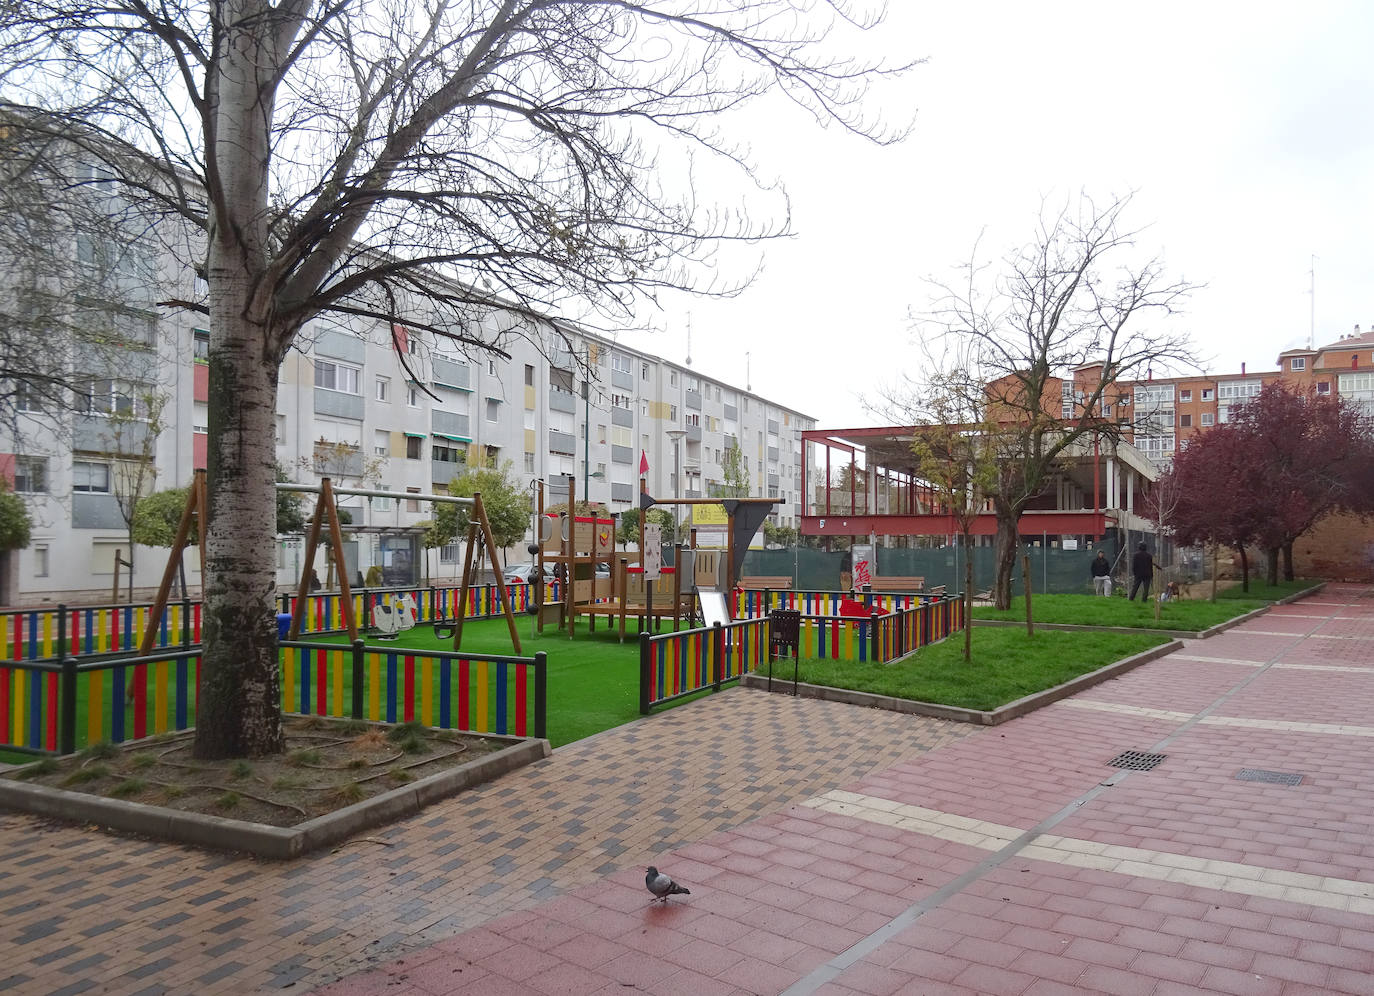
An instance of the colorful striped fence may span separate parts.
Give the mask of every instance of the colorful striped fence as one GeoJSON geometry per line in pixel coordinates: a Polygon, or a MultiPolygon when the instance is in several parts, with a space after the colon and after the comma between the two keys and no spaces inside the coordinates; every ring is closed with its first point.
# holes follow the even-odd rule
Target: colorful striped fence
{"type": "Polygon", "coordinates": [[[656,705],[709,688],[719,690],[724,682],[737,680],[743,672],[756,670],[768,660],[769,626],[767,618],[741,620],[722,626],[689,630],[655,636],[648,633],[640,633],[640,712],[645,715],[656,705]]]}
{"type": "MultiPolygon", "coordinates": [[[[407,654],[393,647],[368,647],[360,641],[353,645],[294,643],[282,645],[282,704],[285,712],[402,722],[415,720],[429,726],[517,736],[547,735],[547,665],[544,653],[529,657],[459,654],[407,654]]],[[[71,655],[62,660],[6,662],[0,668],[0,748],[38,754],[68,754],[88,744],[106,741],[116,743],[194,727],[200,677],[200,647],[133,657],[81,661],[71,655]]]]}
{"type": "MultiPolygon", "coordinates": [[[[148,624],[149,603],[135,604],[20,609],[0,612],[0,663],[63,658],[69,653],[82,657],[103,654],[127,654],[137,652],[148,624]]],[[[366,589],[352,593],[355,616],[361,628],[370,623],[371,609],[379,600],[409,595],[416,601],[418,622],[429,622],[440,616],[453,617],[461,588],[455,587],[366,589]]],[[[154,648],[188,647],[201,642],[202,604],[198,599],[168,603],[157,623],[154,648]]],[[[344,631],[341,594],[335,592],[307,595],[302,635],[344,631]]],[[[466,618],[485,618],[502,614],[496,585],[470,587],[466,618]]],[[[532,595],[528,584],[504,585],[514,612],[527,612],[532,595]]],[[[277,611],[292,613],[298,598],[293,595],[284,595],[276,600],[277,611]]],[[[559,584],[546,586],[546,601],[559,599],[559,584]]]]}
{"type": "Polygon", "coordinates": [[[313,715],[347,717],[395,723],[416,721],[426,726],[502,735],[544,737],[547,729],[547,659],[542,651],[532,657],[447,653],[408,653],[401,647],[368,647],[360,640],[351,646],[297,642],[283,644],[282,698],[284,711],[313,715]]]}
{"type": "Polygon", "coordinates": [[[760,617],[775,609],[793,609],[810,616],[839,616],[841,601],[856,601],[879,609],[881,614],[887,614],[934,600],[938,596],[900,593],[859,593],[818,591],[762,590],[737,590],[735,594],[736,617],[760,617]]]}

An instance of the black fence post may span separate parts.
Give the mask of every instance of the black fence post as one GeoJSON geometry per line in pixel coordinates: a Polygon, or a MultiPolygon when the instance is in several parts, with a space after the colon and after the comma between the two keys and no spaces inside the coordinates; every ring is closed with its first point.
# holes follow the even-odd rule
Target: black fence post
{"type": "Polygon", "coordinates": [[[77,661],[75,657],[67,656],[62,659],[60,732],[59,752],[64,755],[75,754],[77,698],[77,661]]]}
{"type": "Polygon", "coordinates": [[[534,662],[535,674],[534,699],[535,716],[534,720],[535,736],[541,738],[547,738],[547,652],[540,651],[535,654],[534,662]]]}
{"type": "Polygon", "coordinates": [[[724,670],[723,647],[723,628],[718,621],[713,624],[713,638],[717,650],[716,659],[717,663],[714,678],[714,692],[720,692],[724,670]]]}
{"type": "Polygon", "coordinates": [[[365,642],[360,639],[352,642],[352,689],[351,718],[358,720],[363,719],[364,650],[365,642]]]}
{"type": "Polygon", "coordinates": [[[191,614],[191,604],[189,598],[183,598],[181,602],[182,644],[183,649],[188,648],[191,644],[191,626],[190,622],[191,614]]]}
{"type": "Polygon", "coordinates": [[[766,688],[768,692],[772,692],[773,672],[773,664],[775,656],[774,627],[774,619],[771,613],[767,617],[768,642],[769,646],[767,658],[768,662],[768,670],[766,688]]]}
{"type": "Polygon", "coordinates": [[[650,710],[651,660],[652,652],[651,637],[649,633],[641,631],[639,635],[640,667],[639,703],[641,715],[648,715],[650,710]]]}
{"type": "Polygon", "coordinates": [[[67,655],[67,605],[59,604],[57,608],[58,631],[57,636],[56,656],[58,661],[64,661],[67,655]]]}
{"type": "Polygon", "coordinates": [[[870,614],[870,662],[876,663],[880,663],[880,648],[881,644],[880,635],[881,624],[880,620],[882,617],[876,615],[870,614]]]}

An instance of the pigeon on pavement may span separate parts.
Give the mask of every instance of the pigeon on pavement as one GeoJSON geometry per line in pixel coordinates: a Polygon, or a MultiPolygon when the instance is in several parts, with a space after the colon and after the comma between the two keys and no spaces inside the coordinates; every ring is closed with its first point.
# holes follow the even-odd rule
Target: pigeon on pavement
{"type": "Polygon", "coordinates": [[[659,872],[656,867],[650,866],[646,870],[646,887],[658,900],[662,900],[665,904],[669,896],[677,894],[690,894],[690,890],[678,884],[668,876],[659,872]]]}

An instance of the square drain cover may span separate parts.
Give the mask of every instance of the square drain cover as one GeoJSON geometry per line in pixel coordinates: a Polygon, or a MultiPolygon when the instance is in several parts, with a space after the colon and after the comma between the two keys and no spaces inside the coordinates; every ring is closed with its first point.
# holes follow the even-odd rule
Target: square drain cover
{"type": "Polygon", "coordinates": [[[1299,773],[1290,773],[1258,769],[1250,769],[1246,768],[1239,771],[1235,777],[1239,780],[1293,786],[1300,785],[1304,776],[1299,773]]]}
{"type": "Polygon", "coordinates": [[[1127,751],[1118,755],[1109,761],[1109,765],[1130,770],[1151,770],[1166,758],[1167,754],[1152,753],[1137,751],[1127,751]]]}

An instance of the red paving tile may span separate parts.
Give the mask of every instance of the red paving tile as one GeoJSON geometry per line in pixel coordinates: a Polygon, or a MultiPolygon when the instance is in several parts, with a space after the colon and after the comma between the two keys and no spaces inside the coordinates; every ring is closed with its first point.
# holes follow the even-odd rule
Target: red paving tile
{"type": "MultiPolygon", "coordinates": [[[[398,960],[324,988],[328,996],[392,993],[737,993],[1009,993],[1374,992],[1374,914],[1341,908],[1341,891],[1251,896],[1243,888],[1165,880],[1179,859],[1235,862],[1278,890],[1301,874],[1374,884],[1374,796],[1366,736],[1293,730],[1273,723],[1307,722],[1374,727],[1374,601],[1364,587],[1331,585],[1321,598],[1285,606],[1209,640],[1189,640],[1182,651],[1004,726],[959,733],[830,785],[855,793],[948,815],[947,829],[930,834],[799,804],[827,789],[804,788],[792,804],[755,814],[730,801],[739,818],[652,852],[655,863],[692,888],[692,895],[653,905],[642,886],[642,860],[598,849],[627,833],[609,817],[596,838],[576,841],[605,869],[555,897],[489,915],[475,930],[456,920],[450,933],[398,960]],[[1025,839],[996,852],[961,838],[955,816],[1025,831],[1054,818],[1046,832],[1067,842],[1054,859],[1017,853],[1025,839]],[[1154,771],[1124,773],[1106,763],[1122,750],[1158,750],[1168,758],[1154,771]],[[1093,867],[1083,848],[1133,848],[1132,873],[1093,867]],[[1241,767],[1303,774],[1299,787],[1238,781],[1241,767]],[[1297,669],[1295,664],[1353,667],[1353,671],[1297,669]],[[1220,725],[1227,716],[1261,722],[1250,726],[1220,725]]],[[[266,986],[273,973],[245,966],[223,980],[229,992],[266,986]]],[[[27,971],[17,990],[59,989],[71,973],[27,971]]],[[[153,982],[213,992],[197,975],[167,972],[153,982]]],[[[315,891],[310,899],[366,912],[361,898],[315,891]]],[[[48,950],[83,943],[79,930],[52,930],[48,950]]],[[[124,979],[146,961],[112,963],[108,979],[124,979]]],[[[460,907],[480,879],[447,900],[460,907]]],[[[836,723],[848,706],[814,713],[836,723]]],[[[658,818],[636,810],[623,826],[658,818]]],[[[309,932],[309,907],[294,911],[309,932]]],[[[168,915],[152,906],[148,924],[168,915]]],[[[265,946],[280,927],[260,931],[265,946]]]]}

